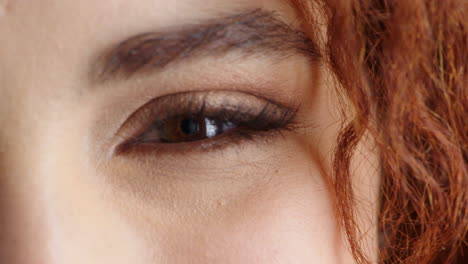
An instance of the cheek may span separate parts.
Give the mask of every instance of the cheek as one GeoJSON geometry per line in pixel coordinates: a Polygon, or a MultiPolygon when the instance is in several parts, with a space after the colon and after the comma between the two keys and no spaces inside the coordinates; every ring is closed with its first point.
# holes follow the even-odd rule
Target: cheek
{"type": "Polygon", "coordinates": [[[217,262],[227,258],[232,263],[308,263],[317,261],[321,263],[337,263],[331,258],[335,255],[331,252],[334,245],[334,236],[335,230],[331,213],[319,203],[324,201],[319,198],[317,204],[305,202],[306,197],[291,193],[286,197],[277,197],[273,200],[266,200],[252,204],[248,211],[244,212],[234,223],[225,225],[217,230],[213,230],[209,233],[207,249],[213,259],[217,262]]]}
{"type": "Polygon", "coordinates": [[[146,237],[145,247],[149,255],[148,262],[179,263],[332,263],[350,263],[343,260],[350,258],[344,252],[331,203],[328,197],[328,193],[324,188],[318,187],[316,182],[317,176],[292,177],[288,175],[288,179],[295,178],[294,181],[272,183],[261,192],[257,192],[242,200],[227,206],[218,212],[202,217],[201,221],[196,212],[180,219],[150,226],[142,226],[138,228],[144,232],[140,237],[146,237]]]}

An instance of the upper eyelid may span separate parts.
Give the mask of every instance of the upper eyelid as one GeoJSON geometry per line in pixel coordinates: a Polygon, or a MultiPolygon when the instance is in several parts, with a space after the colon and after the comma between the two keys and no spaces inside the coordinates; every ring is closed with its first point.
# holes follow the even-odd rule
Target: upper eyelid
{"type": "MultiPolygon", "coordinates": [[[[243,102],[248,98],[253,99],[258,102],[268,103],[274,105],[278,106],[279,108],[288,109],[293,112],[297,112],[299,108],[299,104],[290,103],[290,105],[284,102],[275,100],[253,93],[249,91],[223,90],[199,90],[195,91],[185,92],[180,92],[161,96],[153,99],[145,103],[124,120],[128,120],[134,116],[140,111],[144,109],[149,105],[153,103],[158,100],[169,99],[175,99],[167,104],[174,105],[184,105],[184,103],[180,99],[182,96],[184,101],[189,101],[198,100],[203,102],[203,108],[207,107],[206,106],[206,98],[213,94],[221,97],[228,98],[232,98],[236,96],[242,96],[243,102]],[[179,96],[178,102],[176,101],[179,96]],[[201,96],[204,99],[200,99],[201,96]]],[[[123,123],[118,130],[116,135],[123,125],[123,123]]],[[[186,102],[185,105],[188,105],[186,102]]],[[[223,106],[227,107],[228,105],[223,106]]]]}

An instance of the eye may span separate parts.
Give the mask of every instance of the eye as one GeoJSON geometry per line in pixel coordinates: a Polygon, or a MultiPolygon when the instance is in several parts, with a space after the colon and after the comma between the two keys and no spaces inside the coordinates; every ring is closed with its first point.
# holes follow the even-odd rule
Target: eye
{"type": "Polygon", "coordinates": [[[215,137],[236,128],[238,125],[231,121],[218,119],[216,118],[203,116],[203,114],[197,114],[199,115],[178,116],[156,121],[152,128],[141,136],[141,142],[179,143],[202,140],[215,137]]]}
{"type": "Polygon", "coordinates": [[[202,149],[206,150],[214,146],[226,146],[241,142],[240,138],[245,139],[251,139],[260,134],[276,130],[287,129],[292,122],[296,112],[295,108],[288,107],[268,99],[242,92],[217,91],[213,92],[194,92],[180,93],[159,97],[149,102],[133,113],[124,123],[117,134],[118,138],[126,139],[117,149],[119,153],[143,149],[147,152],[158,148],[158,153],[177,151],[184,152],[196,150],[199,145],[202,149]]]}

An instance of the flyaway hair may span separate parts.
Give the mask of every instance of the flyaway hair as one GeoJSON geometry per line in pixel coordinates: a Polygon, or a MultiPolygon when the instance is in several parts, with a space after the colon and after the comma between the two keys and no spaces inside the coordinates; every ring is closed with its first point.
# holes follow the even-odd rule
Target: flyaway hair
{"type": "Polygon", "coordinates": [[[378,0],[305,0],[294,1],[301,13],[306,27],[315,27],[311,6],[320,6],[326,16],[328,27],[325,51],[327,61],[340,83],[340,91],[352,105],[352,109],[344,108],[345,113],[353,112],[353,120],[344,127],[339,138],[335,155],[333,179],[337,197],[337,207],[353,253],[358,263],[370,263],[363,253],[360,238],[363,232],[356,223],[355,211],[356,201],[353,191],[349,165],[357,144],[367,133],[374,138],[380,153],[382,176],[381,205],[379,218],[382,237],[381,254],[381,263],[408,263],[412,264],[447,263],[467,263],[467,255],[468,207],[468,61],[468,0],[422,0],[400,1],[378,0]]]}

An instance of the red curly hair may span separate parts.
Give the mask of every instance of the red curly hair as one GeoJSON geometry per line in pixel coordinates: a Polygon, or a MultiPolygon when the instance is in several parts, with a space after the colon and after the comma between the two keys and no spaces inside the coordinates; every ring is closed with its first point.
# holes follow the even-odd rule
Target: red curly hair
{"type": "Polygon", "coordinates": [[[366,133],[372,135],[380,151],[382,178],[380,214],[380,228],[382,232],[381,261],[385,263],[462,263],[463,251],[467,252],[468,212],[468,104],[467,86],[468,82],[468,0],[414,0],[408,1],[368,0],[292,0],[302,16],[306,27],[315,27],[318,22],[313,14],[319,6],[327,22],[327,35],[324,50],[329,65],[340,83],[340,91],[353,106],[354,119],[344,127],[339,138],[334,160],[334,182],[337,198],[337,208],[354,256],[358,263],[370,263],[361,248],[360,231],[355,219],[355,198],[351,183],[350,162],[357,144],[366,133]]]}

